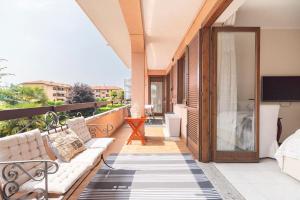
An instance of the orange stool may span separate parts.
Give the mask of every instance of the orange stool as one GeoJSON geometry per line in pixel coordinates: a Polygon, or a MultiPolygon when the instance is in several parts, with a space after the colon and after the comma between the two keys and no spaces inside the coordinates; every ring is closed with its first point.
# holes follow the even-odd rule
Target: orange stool
{"type": "Polygon", "coordinates": [[[146,120],[146,117],[136,118],[126,117],[125,119],[126,121],[132,129],[132,132],[128,140],[127,145],[132,143],[132,140],[135,138],[137,138],[142,141],[141,142],[144,146],[145,142],[145,140],[144,136],[139,130],[139,128],[143,126],[146,120]]]}

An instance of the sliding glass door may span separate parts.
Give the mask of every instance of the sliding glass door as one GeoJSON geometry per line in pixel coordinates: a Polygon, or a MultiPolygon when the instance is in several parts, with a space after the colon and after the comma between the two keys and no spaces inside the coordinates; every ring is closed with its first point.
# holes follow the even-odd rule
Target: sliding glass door
{"type": "Polygon", "coordinates": [[[258,128],[259,110],[259,92],[260,84],[259,61],[259,28],[247,28],[221,27],[219,28],[214,28],[213,34],[214,60],[214,75],[213,79],[214,91],[213,100],[214,98],[213,111],[214,117],[212,125],[214,134],[213,141],[213,160],[223,162],[254,162],[258,160],[258,136],[259,132],[258,128]]]}
{"type": "Polygon", "coordinates": [[[149,88],[150,92],[149,101],[152,106],[153,104],[153,111],[155,115],[163,115],[165,108],[165,102],[164,85],[164,81],[163,77],[150,77],[150,81],[149,88]]]}

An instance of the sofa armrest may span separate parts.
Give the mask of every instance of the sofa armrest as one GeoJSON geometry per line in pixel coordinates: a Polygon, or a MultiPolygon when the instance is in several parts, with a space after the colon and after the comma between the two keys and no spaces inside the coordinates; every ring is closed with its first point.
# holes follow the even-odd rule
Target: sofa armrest
{"type": "Polygon", "coordinates": [[[87,126],[92,137],[94,138],[96,137],[96,133],[98,132],[103,133],[107,138],[113,130],[114,128],[112,124],[87,124],[87,126]]]}
{"type": "Polygon", "coordinates": [[[40,181],[45,179],[45,188],[41,188],[30,191],[29,190],[26,194],[22,194],[22,198],[27,199],[27,197],[34,195],[40,199],[42,196],[44,199],[48,199],[48,175],[56,173],[59,168],[59,164],[51,160],[24,160],[22,161],[14,161],[0,162],[1,172],[2,178],[1,176],[3,182],[0,186],[0,191],[1,195],[4,200],[9,199],[14,195],[19,192],[20,185],[17,181],[20,170],[24,174],[31,180],[36,181],[40,181]],[[42,167],[36,168],[34,176],[24,169],[23,165],[29,163],[39,163],[43,164],[42,167]]]}

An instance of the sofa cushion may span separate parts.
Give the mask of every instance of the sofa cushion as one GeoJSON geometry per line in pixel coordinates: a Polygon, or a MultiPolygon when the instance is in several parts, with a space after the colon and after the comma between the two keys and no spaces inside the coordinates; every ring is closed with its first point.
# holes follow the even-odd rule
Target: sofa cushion
{"type": "MultiPolygon", "coordinates": [[[[37,129],[23,133],[13,135],[0,138],[0,162],[11,161],[35,160],[49,160],[48,156],[45,149],[40,131],[37,129]]],[[[43,167],[43,164],[39,163],[27,163],[22,165],[27,172],[32,175],[35,175],[36,170],[43,167]]],[[[16,180],[18,184],[22,184],[30,179],[29,177],[20,170],[15,168],[19,175],[18,179],[16,180]]],[[[1,172],[4,166],[0,164],[0,170],[1,172]]],[[[2,174],[0,172],[1,182],[3,179],[2,174]]]]}
{"type": "MultiPolygon", "coordinates": [[[[100,161],[101,155],[105,149],[101,148],[94,149],[87,149],[74,157],[70,162],[71,163],[87,163],[89,167],[90,165],[91,167],[95,165],[97,161],[100,161]]],[[[66,163],[60,160],[57,160],[58,163],[66,163]]]]}
{"type": "Polygon", "coordinates": [[[102,148],[106,149],[114,140],[114,138],[92,138],[92,139],[85,143],[85,146],[88,148],[102,148]]]}
{"type": "Polygon", "coordinates": [[[82,117],[78,117],[73,119],[68,119],[66,123],[67,123],[68,127],[76,133],[81,140],[85,143],[91,139],[92,138],[89,131],[84,118],[82,117]]]}
{"type": "MultiPolygon", "coordinates": [[[[52,174],[48,175],[48,192],[50,193],[59,194],[63,194],[67,192],[77,180],[83,176],[87,171],[91,169],[91,168],[88,163],[60,163],[59,166],[59,170],[54,174],[52,174]]],[[[20,188],[20,191],[30,191],[33,189],[41,188],[45,188],[45,184],[44,180],[40,181],[34,181],[30,180],[22,185],[20,188]]]]}
{"type": "Polygon", "coordinates": [[[48,137],[50,145],[53,150],[53,151],[58,158],[63,161],[68,162],[76,155],[86,149],[83,143],[79,137],[72,131],[68,129],[66,130],[55,133],[49,134],[48,137]]]}

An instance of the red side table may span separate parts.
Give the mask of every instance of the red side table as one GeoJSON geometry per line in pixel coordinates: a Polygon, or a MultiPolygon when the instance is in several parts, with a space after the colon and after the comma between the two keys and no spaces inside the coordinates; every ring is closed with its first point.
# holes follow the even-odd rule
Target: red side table
{"type": "Polygon", "coordinates": [[[132,132],[128,140],[127,145],[132,143],[132,140],[135,138],[137,138],[142,141],[141,142],[144,146],[145,142],[145,140],[144,136],[139,130],[139,128],[143,126],[146,120],[146,117],[135,118],[127,117],[125,119],[127,123],[128,123],[132,130],[132,132]]]}

